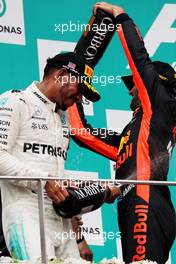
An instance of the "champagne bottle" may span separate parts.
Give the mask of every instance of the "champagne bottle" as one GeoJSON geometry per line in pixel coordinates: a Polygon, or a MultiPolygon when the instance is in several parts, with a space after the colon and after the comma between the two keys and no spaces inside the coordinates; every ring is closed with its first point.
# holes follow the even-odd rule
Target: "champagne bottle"
{"type": "Polygon", "coordinates": [[[116,30],[114,17],[106,12],[100,9],[97,9],[97,12],[95,16],[93,15],[90,19],[88,23],[85,31],[84,31],[77,44],[74,51],[78,54],[79,54],[85,57],[87,61],[91,63],[94,68],[95,66],[101,58],[107,47],[115,31],[116,30]]]}
{"type": "Polygon", "coordinates": [[[95,210],[99,208],[104,203],[106,199],[110,194],[110,190],[103,187],[94,183],[92,184],[87,185],[89,186],[83,186],[77,190],[72,188],[67,188],[69,195],[65,202],[60,205],[57,204],[53,202],[53,206],[56,212],[61,216],[65,218],[70,218],[78,214],[82,214],[90,212],[95,210]]]}

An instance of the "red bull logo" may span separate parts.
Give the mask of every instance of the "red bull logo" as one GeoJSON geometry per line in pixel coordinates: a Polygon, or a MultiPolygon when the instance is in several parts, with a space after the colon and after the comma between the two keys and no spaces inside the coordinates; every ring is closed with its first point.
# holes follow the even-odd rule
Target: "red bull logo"
{"type": "Polygon", "coordinates": [[[147,234],[147,228],[148,210],[148,205],[147,205],[140,204],[135,206],[135,213],[137,217],[137,222],[134,226],[133,237],[136,242],[136,250],[135,255],[134,255],[132,260],[135,261],[139,261],[145,259],[146,250],[147,234]]]}
{"type": "Polygon", "coordinates": [[[133,143],[129,143],[131,144],[126,145],[125,150],[124,154],[123,152],[120,156],[118,156],[116,164],[116,169],[119,169],[122,164],[130,157],[132,157],[132,149],[133,143]]]}
{"type": "Polygon", "coordinates": [[[128,143],[131,131],[129,130],[127,133],[127,135],[122,137],[120,143],[117,155],[119,155],[120,151],[123,149],[124,145],[126,145],[128,143]]]}
{"type": "Polygon", "coordinates": [[[127,144],[129,141],[130,136],[131,132],[131,131],[130,129],[127,133],[127,135],[121,138],[121,139],[118,152],[117,156],[116,169],[120,168],[120,167],[128,158],[132,156],[132,151],[133,143],[127,144]],[[119,155],[122,149],[123,151],[124,147],[125,145],[125,152],[124,152],[120,155],[119,155]]]}

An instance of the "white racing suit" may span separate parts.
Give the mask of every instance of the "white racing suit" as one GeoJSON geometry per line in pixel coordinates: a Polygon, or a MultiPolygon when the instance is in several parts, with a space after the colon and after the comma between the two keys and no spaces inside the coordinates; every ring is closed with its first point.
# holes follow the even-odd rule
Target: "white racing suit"
{"type": "MultiPolygon", "coordinates": [[[[69,130],[69,117],[67,111],[56,110],[56,105],[46,98],[39,90],[33,82],[32,85],[22,92],[12,91],[5,93],[0,97],[0,175],[29,176],[45,176],[52,175],[60,178],[64,176],[64,163],[66,158],[69,141],[68,128],[69,130]]],[[[3,228],[5,238],[7,246],[12,256],[22,260],[26,259],[30,259],[32,264],[36,262],[37,258],[41,257],[38,210],[37,189],[37,181],[30,181],[11,180],[7,181],[1,181],[2,203],[3,210],[2,214],[3,228]]],[[[73,256],[78,259],[79,255],[75,239],[70,239],[70,233],[71,225],[70,220],[61,218],[54,212],[51,200],[45,197],[45,213],[46,235],[47,254],[49,258],[56,256],[60,258],[73,256]]]]}

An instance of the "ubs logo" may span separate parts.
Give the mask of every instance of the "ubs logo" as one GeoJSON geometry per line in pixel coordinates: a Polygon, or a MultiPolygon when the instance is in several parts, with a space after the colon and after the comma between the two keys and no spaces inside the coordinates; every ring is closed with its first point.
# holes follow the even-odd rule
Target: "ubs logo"
{"type": "Polygon", "coordinates": [[[42,130],[48,130],[48,128],[47,124],[41,124],[33,122],[31,126],[32,129],[35,130],[37,129],[42,130]]]}

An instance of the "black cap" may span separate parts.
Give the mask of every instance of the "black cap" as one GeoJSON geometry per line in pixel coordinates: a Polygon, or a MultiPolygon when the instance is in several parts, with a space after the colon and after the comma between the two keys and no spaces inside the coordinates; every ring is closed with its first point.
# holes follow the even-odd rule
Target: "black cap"
{"type": "MultiPolygon", "coordinates": [[[[172,92],[176,93],[176,73],[174,69],[170,66],[170,64],[159,61],[154,61],[153,64],[158,74],[160,79],[164,85],[168,87],[169,91],[172,92]]],[[[131,90],[133,88],[134,84],[133,77],[132,75],[127,75],[129,76],[121,76],[121,78],[128,89],[129,90],[131,90]]]]}
{"type": "Polygon", "coordinates": [[[159,77],[162,82],[169,90],[169,92],[173,92],[176,93],[176,73],[175,71],[170,64],[159,61],[154,61],[153,63],[157,72],[158,72],[159,76],[159,77]]]}
{"type": "Polygon", "coordinates": [[[100,99],[100,95],[96,89],[91,85],[91,81],[93,76],[93,72],[94,70],[91,64],[87,62],[85,58],[84,57],[73,52],[69,52],[67,53],[63,53],[59,54],[54,57],[47,60],[47,64],[48,66],[52,66],[58,68],[64,68],[73,74],[81,77],[81,81],[80,86],[82,90],[82,94],[89,100],[93,102],[95,102],[99,100],[100,99]]]}

